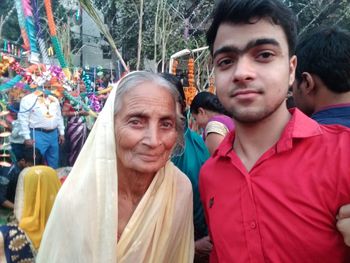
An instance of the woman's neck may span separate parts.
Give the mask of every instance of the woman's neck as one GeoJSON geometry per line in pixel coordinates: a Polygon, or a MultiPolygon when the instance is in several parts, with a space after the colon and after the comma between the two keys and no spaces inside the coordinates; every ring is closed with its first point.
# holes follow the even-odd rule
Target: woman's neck
{"type": "Polygon", "coordinates": [[[138,202],[143,196],[146,192],[153,179],[155,175],[156,174],[142,174],[132,171],[120,171],[118,168],[118,195],[133,200],[133,202],[138,202]]]}

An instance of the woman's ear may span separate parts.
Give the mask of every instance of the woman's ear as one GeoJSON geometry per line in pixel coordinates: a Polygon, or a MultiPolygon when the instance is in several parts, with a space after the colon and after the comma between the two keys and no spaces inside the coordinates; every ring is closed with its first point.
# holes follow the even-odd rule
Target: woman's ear
{"type": "Polygon", "coordinates": [[[204,108],[200,107],[198,109],[198,114],[205,115],[206,115],[206,110],[204,108]]]}

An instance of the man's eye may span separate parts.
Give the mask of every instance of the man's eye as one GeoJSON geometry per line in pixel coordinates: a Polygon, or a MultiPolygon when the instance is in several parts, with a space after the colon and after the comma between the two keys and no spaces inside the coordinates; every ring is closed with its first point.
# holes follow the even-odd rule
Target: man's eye
{"type": "Polygon", "coordinates": [[[225,58],[227,59],[222,59],[217,62],[217,66],[220,67],[224,67],[232,64],[233,62],[233,60],[231,59],[225,58]]]}
{"type": "Polygon", "coordinates": [[[257,58],[261,60],[265,60],[272,59],[274,56],[275,55],[271,52],[262,52],[258,54],[257,58]]]}

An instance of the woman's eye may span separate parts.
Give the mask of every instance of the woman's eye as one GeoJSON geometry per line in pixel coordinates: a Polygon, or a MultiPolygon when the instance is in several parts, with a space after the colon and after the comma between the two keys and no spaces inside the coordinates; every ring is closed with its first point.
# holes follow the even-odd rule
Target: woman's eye
{"type": "Polygon", "coordinates": [[[164,128],[171,128],[175,125],[172,124],[174,123],[170,121],[165,121],[163,122],[162,122],[161,126],[164,128]]]}
{"type": "Polygon", "coordinates": [[[142,123],[141,120],[137,119],[132,119],[128,121],[129,124],[133,126],[141,126],[142,123]]]}

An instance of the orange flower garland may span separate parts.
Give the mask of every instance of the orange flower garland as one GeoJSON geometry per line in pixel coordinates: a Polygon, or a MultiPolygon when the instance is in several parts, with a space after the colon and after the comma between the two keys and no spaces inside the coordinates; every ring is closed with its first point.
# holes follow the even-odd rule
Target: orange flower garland
{"type": "Polygon", "coordinates": [[[214,79],[213,77],[210,77],[209,82],[208,92],[210,92],[214,94],[215,94],[215,90],[214,79]]]}
{"type": "Polygon", "coordinates": [[[186,104],[189,105],[191,104],[193,99],[197,93],[197,90],[195,86],[195,62],[193,58],[189,58],[188,63],[188,80],[189,86],[186,88],[184,90],[186,98],[186,104]]]}
{"type": "Polygon", "coordinates": [[[175,59],[173,63],[171,72],[173,75],[177,75],[176,74],[178,63],[179,62],[175,59]]]}

